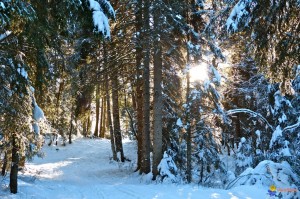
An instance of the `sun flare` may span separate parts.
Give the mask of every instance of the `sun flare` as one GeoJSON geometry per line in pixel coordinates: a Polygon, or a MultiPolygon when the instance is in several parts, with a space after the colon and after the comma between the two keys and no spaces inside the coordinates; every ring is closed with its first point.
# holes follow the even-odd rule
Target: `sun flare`
{"type": "Polygon", "coordinates": [[[204,81],[208,79],[209,79],[208,74],[208,65],[205,63],[200,63],[200,64],[192,66],[190,70],[190,81],[193,82],[204,81]]]}

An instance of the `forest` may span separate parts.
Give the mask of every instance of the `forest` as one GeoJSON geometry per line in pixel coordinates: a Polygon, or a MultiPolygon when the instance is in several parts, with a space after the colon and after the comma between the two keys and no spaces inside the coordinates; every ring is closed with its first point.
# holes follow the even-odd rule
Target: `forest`
{"type": "MultiPolygon", "coordinates": [[[[81,136],[86,139],[108,140],[110,145],[111,161],[121,164],[132,163],[137,176],[151,175],[150,183],[188,184],[211,188],[228,189],[238,185],[266,186],[266,191],[273,186],[291,191],[278,191],[274,198],[300,198],[300,7],[300,0],[108,0],[0,0],[0,167],[2,177],[9,175],[9,193],[18,194],[18,177],[27,164],[37,156],[44,158],[43,148],[55,145],[65,148],[76,144],[76,137],[81,136]],[[136,145],[134,162],[131,155],[125,153],[123,140],[129,140],[136,145]]],[[[269,190],[271,198],[274,190],[269,190]]]]}

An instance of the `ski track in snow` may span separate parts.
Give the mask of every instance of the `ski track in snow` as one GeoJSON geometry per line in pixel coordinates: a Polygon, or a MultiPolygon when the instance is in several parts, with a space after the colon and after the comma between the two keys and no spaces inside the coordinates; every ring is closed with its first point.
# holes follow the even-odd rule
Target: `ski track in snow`
{"type": "Polygon", "coordinates": [[[136,147],[134,142],[124,140],[123,144],[125,156],[133,161],[124,163],[117,163],[110,160],[112,156],[110,148],[110,141],[108,140],[78,138],[73,144],[65,146],[44,146],[45,158],[39,158],[35,157],[32,162],[27,163],[25,169],[19,173],[19,193],[14,195],[9,193],[9,176],[0,179],[2,187],[0,187],[0,198],[3,199],[109,199],[113,198],[140,199],[155,199],[194,198],[201,199],[212,198],[223,199],[227,198],[232,199],[242,198],[249,199],[253,199],[266,198],[267,188],[241,187],[231,190],[225,190],[205,188],[194,185],[181,185],[153,183],[146,182],[144,178],[134,173],[136,156],[136,147]]]}

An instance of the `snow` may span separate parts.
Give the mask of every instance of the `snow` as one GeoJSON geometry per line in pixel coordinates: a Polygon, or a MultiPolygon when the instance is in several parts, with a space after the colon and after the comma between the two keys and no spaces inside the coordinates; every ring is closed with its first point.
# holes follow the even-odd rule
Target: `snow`
{"type": "Polygon", "coordinates": [[[44,113],[40,107],[35,103],[34,104],[34,112],[33,117],[35,121],[39,122],[45,119],[44,113]]]}
{"type": "Polygon", "coordinates": [[[163,158],[157,168],[158,168],[159,171],[161,176],[163,176],[164,179],[163,179],[165,183],[165,179],[170,180],[170,182],[176,182],[176,176],[173,174],[177,173],[177,169],[178,170],[175,164],[172,159],[173,158],[166,153],[168,152],[164,152],[163,158]]]}
{"type": "Polygon", "coordinates": [[[242,27],[238,27],[242,25],[245,27],[247,27],[251,19],[251,13],[253,10],[257,5],[257,3],[253,1],[249,0],[240,0],[234,7],[231,12],[226,22],[227,31],[230,32],[235,32],[242,27]],[[245,24],[240,24],[243,23],[245,24]]]}
{"type": "Polygon", "coordinates": [[[283,122],[287,121],[287,117],[283,112],[282,115],[278,120],[280,123],[285,123],[283,122]]]}
{"type": "Polygon", "coordinates": [[[256,130],[255,133],[258,137],[260,139],[261,134],[260,130],[256,130]]]}
{"type": "MultiPolygon", "coordinates": [[[[12,33],[12,31],[6,31],[5,33],[2,34],[0,34],[0,41],[4,39],[12,33]]],[[[0,3],[2,3],[3,6],[2,7],[5,5],[1,2],[0,3]]],[[[1,5],[1,4],[0,4],[1,5]]]]}
{"type": "Polygon", "coordinates": [[[182,127],[183,125],[183,124],[180,118],[179,118],[176,123],[177,126],[182,127]]]}
{"type": "Polygon", "coordinates": [[[110,29],[107,17],[105,15],[102,11],[98,10],[100,11],[93,11],[93,18],[94,26],[97,27],[97,31],[100,32],[101,32],[108,37],[110,37],[110,29]]]}
{"type": "MultiPolygon", "coordinates": [[[[257,130],[256,129],[255,133],[257,136],[256,143],[256,147],[258,147],[261,142],[261,131],[257,130]]],[[[257,153],[260,153],[260,150],[258,149],[256,149],[257,153]]]]}
{"type": "Polygon", "coordinates": [[[247,12],[245,8],[246,8],[246,6],[244,2],[239,1],[235,6],[232,11],[229,17],[226,22],[227,31],[229,32],[230,28],[232,28],[234,32],[236,32],[238,28],[238,24],[241,19],[241,18],[244,14],[244,12],[247,12]]]}
{"type": "Polygon", "coordinates": [[[266,196],[268,187],[243,186],[238,186],[229,190],[215,189],[202,187],[197,184],[181,184],[152,182],[151,178],[152,174],[141,176],[134,172],[136,161],[136,143],[128,140],[124,140],[124,152],[126,156],[132,162],[120,163],[111,161],[112,155],[110,151],[110,140],[90,139],[81,138],[74,141],[72,145],[67,145],[66,147],[58,146],[59,147],[45,145],[43,149],[46,155],[43,159],[39,158],[34,158],[32,162],[27,163],[24,170],[19,173],[19,193],[14,195],[9,193],[9,177],[0,177],[0,181],[2,185],[0,188],[0,199],[18,199],[22,198],[41,199],[69,199],[122,198],[169,199],[193,198],[197,199],[202,198],[230,199],[237,198],[265,198],[266,196]]]}
{"type": "MultiPolygon", "coordinates": [[[[0,2],[0,8],[1,6],[3,10],[4,9],[6,8],[3,2],[0,2]]],[[[0,39],[1,41],[1,37],[0,39]]]]}
{"type": "Polygon", "coordinates": [[[17,70],[20,75],[22,76],[26,79],[28,79],[28,75],[27,71],[23,68],[18,68],[17,70]]]}
{"type": "Polygon", "coordinates": [[[270,143],[270,147],[271,149],[273,145],[275,141],[276,141],[279,136],[282,136],[282,131],[280,126],[279,125],[275,128],[277,129],[273,132],[272,137],[270,143]]]}
{"type": "Polygon", "coordinates": [[[265,118],[259,113],[257,113],[249,109],[242,108],[240,109],[235,109],[229,110],[225,113],[228,115],[232,115],[238,113],[247,113],[254,117],[258,117],[264,121],[268,126],[270,128],[274,131],[274,127],[271,125],[269,123],[266,118],[265,118]]]}
{"type": "Polygon", "coordinates": [[[241,139],[241,143],[245,143],[246,141],[245,137],[242,137],[241,139]]]}
{"type": "MultiPolygon", "coordinates": [[[[229,184],[228,188],[235,187],[240,187],[240,185],[255,185],[255,187],[269,187],[273,185],[278,188],[278,191],[284,189],[288,189],[295,190],[292,192],[282,192],[283,198],[287,199],[288,198],[295,198],[300,197],[300,193],[295,184],[294,183],[300,180],[293,171],[291,167],[288,163],[284,161],[281,163],[275,163],[269,160],[264,160],[258,164],[255,168],[249,168],[244,171],[241,175],[229,184]]],[[[262,196],[257,198],[263,198],[262,196]]]]}
{"type": "Polygon", "coordinates": [[[219,83],[221,82],[221,76],[219,72],[212,66],[210,68],[213,75],[213,81],[219,83]]]}
{"type": "Polygon", "coordinates": [[[289,149],[288,144],[289,146],[289,141],[285,140],[284,143],[284,147],[285,148],[281,149],[281,153],[283,156],[290,157],[292,156],[289,149]]]}
{"type": "MultiPolygon", "coordinates": [[[[94,0],[89,0],[90,7],[89,5],[90,10],[92,10],[93,14],[93,21],[94,25],[96,28],[96,32],[100,32],[108,38],[110,38],[110,28],[107,16],[104,13],[99,3],[100,2],[98,2],[94,0]]],[[[114,17],[115,15],[114,11],[113,9],[109,2],[107,5],[109,5],[109,11],[114,17]]]]}

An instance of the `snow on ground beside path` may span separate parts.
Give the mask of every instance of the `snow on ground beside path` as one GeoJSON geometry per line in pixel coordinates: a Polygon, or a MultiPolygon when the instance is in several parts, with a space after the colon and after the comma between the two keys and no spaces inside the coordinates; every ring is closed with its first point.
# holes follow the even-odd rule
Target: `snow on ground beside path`
{"type": "Polygon", "coordinates": [[[186,185],[164,184],[149,182],[134,172],[136,155],[136,147],[133,141],[124,141],[124,150],[126,157],[134,161],[119,164],[109,160],[112,156],[110,150],[110,142],[106,140],[80,138],[74,141],[74,143],[65,147],[53,147],[45,146],[44,149],[46,155],[43,159],[39,158],[35,158],[32,162],[27,163],[25,170],[19,173],[19,193],[15,195],[9,193],[9,175],[4,178],[0,177],[1,186],[0,189],[0,198],[3,199],[115,199],[135,199],[139,198],[148,199],[179,199],[183,198],[212,199],[237,199],[241,198],[248,199],[262,199],[267,198],[267,187],[240,186],[230,190],[224,190],[208,188],[204,188],[196,185],[186,185]]]}

